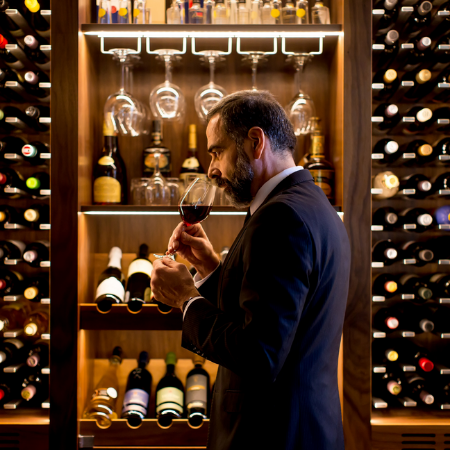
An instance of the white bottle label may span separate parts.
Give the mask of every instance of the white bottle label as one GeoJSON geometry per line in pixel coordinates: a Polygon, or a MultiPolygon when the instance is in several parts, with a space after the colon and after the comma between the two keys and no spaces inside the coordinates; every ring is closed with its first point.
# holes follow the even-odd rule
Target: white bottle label
{"type": "Polygon", "coordinates": [[[186,404],[188,408],[192,406],[191,403],[198,402],[202,404],[201,408],[202,407],[206,409],[208,392],[207,391],[207,377],[204,375],[197,374],[191,376],[187,379],[186,388],[186,404]]]}
{"type": "Polygon", "coordinates": [[[110,294],[114,295],[119,298],[121,302],[124,302],[125,290],[123,285],[117,278],[113,277],[109,277],[101,282],[97,288],[96,295],[96,299],[103,295],[110,294]]]}
{"type": "Polygon", "coordinates": [[[148,274],[151,278],[151,276],[153,269],[152,263],[150,261],[142,259],[137,259],[130,264],[128,271],[128,279],[132,274],[137,273],[143,273],[148,274]]]}
{"type": "Polygon", "coordinates": [[[156,405],[157,403],[156,412],[157,414],[166,409],[173,409],[182,414],[183,412],[184,397],[184,393],[180,390],[174,387],[168,387],[158,390],[156,396],[156,405]]]}
{"type": "Polygon", "coordinates": [[[139,389],[131,389],[125,393],[122,414],[128,411],[133,410],[138,411],[147,416],[147,410],[149,399],[149,394],[143,390],[139,389]]]}

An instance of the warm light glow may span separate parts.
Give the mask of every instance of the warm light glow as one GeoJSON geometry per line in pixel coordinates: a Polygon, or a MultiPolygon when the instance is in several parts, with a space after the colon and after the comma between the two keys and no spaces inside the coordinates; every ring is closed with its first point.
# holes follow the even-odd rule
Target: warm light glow
{"type": "MultiPolygon", "coordinates": [[[[145,215],[168,216],[178,216],[180,212],[174,211],[166,211],[168,212],[160,211],[89,211],[85,212],[81,212],[80,214],[93,215],[145,215]]],[[[244,216],[248,213],[245,212],[233,211],[226,212],[216,211],[212,211],[209,215],[228,216],[244,216]]]]}

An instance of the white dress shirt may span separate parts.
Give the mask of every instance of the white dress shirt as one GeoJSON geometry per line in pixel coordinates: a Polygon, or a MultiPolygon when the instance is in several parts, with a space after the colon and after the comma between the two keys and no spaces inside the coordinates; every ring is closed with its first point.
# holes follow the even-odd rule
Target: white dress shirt
{"type": "MultiPolygon", "coordinates": [[[[266,199],[267,197],[275,188],[280,182],[292,174],[304,168],[301,166],[294,166],[283,171],[279,173],[270,179],[259,189],[250,206],[250,215],[253,215],[266,199]]],[[[197,273],[194,278],[195,285],[197,289],[220,267],[220,263],[217,268],[207,276],[203,279],[201,279],[200,275],[197,273]]],[[[185,308],[183,314],[183,320],[191,303],[199,298],[204,298],[199,296],[190,299],[185,308]]]]}

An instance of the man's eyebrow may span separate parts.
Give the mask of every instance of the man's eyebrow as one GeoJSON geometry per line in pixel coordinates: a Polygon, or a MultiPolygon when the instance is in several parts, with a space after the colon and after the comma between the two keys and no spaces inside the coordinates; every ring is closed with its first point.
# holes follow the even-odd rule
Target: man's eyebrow
{"type": "Polygon", "coordinates": [[[209,147],[207,151],[209,152],[207,153],[211,153],[215,151],[213,150],[219,149],[223,149],[223,147],[217,144],[215,145],[213,145],[209,147]]]}

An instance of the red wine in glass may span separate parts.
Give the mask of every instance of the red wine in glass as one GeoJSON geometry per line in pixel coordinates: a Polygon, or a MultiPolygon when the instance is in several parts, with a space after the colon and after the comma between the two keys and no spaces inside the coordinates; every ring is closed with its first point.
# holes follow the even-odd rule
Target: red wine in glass
{"type": "Polygon", "coordinates": [[[179,211],[182,219],[186,226],[190,226],[201,222],[207,218],[212,209],[212,205],[179,205],[179,211]]]}

